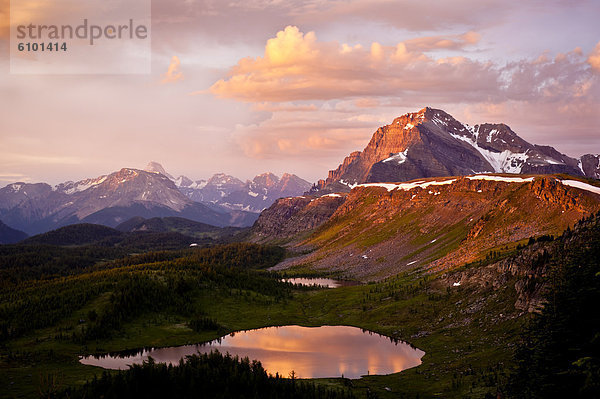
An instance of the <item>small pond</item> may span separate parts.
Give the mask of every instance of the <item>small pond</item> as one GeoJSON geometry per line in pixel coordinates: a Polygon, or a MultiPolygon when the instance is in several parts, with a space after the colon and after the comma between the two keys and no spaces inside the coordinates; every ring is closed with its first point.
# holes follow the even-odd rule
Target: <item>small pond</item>
{"type": "Polygon", "coordinates": [[[328,326],[316,327],[285,326],[281,327],[270,327],[233,333],[205,344],[201,344],[143,350],[132,353],[111,354],[102,356],[87,356],[79,358],[82,364],[91,365],[112,369],[127,369],[128,365],[141,363],[150,356],[157,362],[177,364],[181,358],[197,353],[205,353],[215,350],[233,355],[259,360],[267,371],[272,374],[278,373],[287,377],[292,369],[299,378],[343,377],[354,378],[369,374],[388,374],[398,372],[419,365],[424,352],[406,343],[355,327],[345,326],[328,326]]]}
{"type": "Polygon", "coordinates": [[[336,288],[344,286],[350,286],[357,285],[360,283],[353,281],[338,280],[326,278],[285,278],[281,281],[288,282],[294,284],[298,284],[307,286],[311,286],[315,285],[324,287],[329,288],[336,288]]]}

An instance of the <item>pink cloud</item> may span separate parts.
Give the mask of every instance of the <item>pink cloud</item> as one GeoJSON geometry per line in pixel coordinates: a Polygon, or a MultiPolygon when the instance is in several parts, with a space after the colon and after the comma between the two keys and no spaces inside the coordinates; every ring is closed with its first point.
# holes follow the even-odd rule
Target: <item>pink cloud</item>
{"type": "Polygon", "coordinates": [[[427,38],[399,43],[395,46],[385,46],[376,42],[372,43],[369,49],[335,42],[319,42],[314,32],[303,34],[297,27],[288,26],[274,38],[268,40],[262,57],[241,59],[235,67],[231,68],[228,78],[219,80],[211,86],[210,91],[217,96],[249,102],[309,100],[327,100],[337,98],[368,96],[401,96],[417,90],[471,97],[474,93],[489,92],[498,86],[499,73],[492,64],[473,61],[466,58],[450,58],[434,59],[422,52],[410,48],[424,48],[431,49],[462,46],[476,39],[473,32],[453,39],[427,38]]]}
{"type": "Polygon", "coordinates": [[[413,39],[388,47],[374,41],[368,49],[335,42],[319,42],[314,32],[303,34],[297,27],[289,26],[267,41],[263,57],[243,58],[231,69],[227,78],[219,80],[209,90],[218,97],[230,98],[245,102],[280,102],[304,100],[326,100],[350,98],[386,97],[409,98],[418,103],[434,101],[461,103],[486,102],[499,102],[509,100],[534,101],[564,101],[568,98],[586,97],[586,101],[598,101],[598,81],[589,69],[600,63],[597,49],[586,59],[580,48],[551,58],[545,53],[532,60],[523,60],[502,64],[472,59],[462,56],[435,58],[424,50],[462,47],[478,41],[480,36],[473,32],[451,38],[429,37],[413,39]]]}
{"type": "Polygon", "coordinates": [[[587,60],[588,64],[589,63],[593,70],[594,70],[598,73],[600,73],[600,42],[598,42],[594,49],[590,54],[587,60]]]}
{"type": "Polygon", "coordinates": [[[161,83],[164,84],[169,83],[173,83],[178,81],[183,80],[183,74],[180,70],[180,61],[177,56],[173,56],[167,71],[163,76],[161,83]]]}

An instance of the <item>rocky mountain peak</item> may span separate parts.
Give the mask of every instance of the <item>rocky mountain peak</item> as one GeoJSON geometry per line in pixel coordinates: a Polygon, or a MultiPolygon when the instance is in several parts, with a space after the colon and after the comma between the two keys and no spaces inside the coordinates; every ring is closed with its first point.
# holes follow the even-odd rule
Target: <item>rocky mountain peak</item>
{"type": "Polygon", "coordinates": [[[275,175],[272,173],[268,172],[256,176],[255,178],[254,176],[253,182],[258,185],[268,187],[272,187],[276,185],[279,181],[279,178],[275,175]]]}
{"type": "Polygon", "coordinates": [[[508,126],[502,123],[488,123],[472,126],[462,123],[443,110],[426,107],[417,112],[408,113],[394,119],[391,124],[378,128],[363,151],[354,152],[344,159],[338,168],[329,172],[328,178],[319,182],[312,191],[322,193],[347,191],[356,184],[368,182],[406,181],[419,178],[442,176],[466,175],[474,173],[493,173],[538,174],[563,173],[574,175],[600,176],[600,167],[598,157],[588,155],[578,161],[547,146],[534,145],[522,139],[508,126]]]}
{"type": "Polygon", "coordinates": [[[209,179],[207,183],[208,185],[227,184],[243,185],[242,181],[232,176],[228,175],[224,173],[216,173],[209,179]]]}
{"type": "Polygon", "coordinates": [[[160,173],[164,175],[166,175],[166,171],[160,163],[154,161],[150,161],[146,166],[144,170],[155,173],[160,173]]]}
{"type": "Polygon", "coordinates": [[[150,161],[146,166],[144,169],[145,171],[155,173],[159,173],[167,177],[172,180],[175,180],[175,178],[166,172],[166,171],[160,163],[154,161],[150,161]]]}
{"type": "Polygon", "coordinates": [[[181,175],[174,181],[177,187],[187,187],[191,186],[194,182],[190,179],[185,176],[181,175]]]}

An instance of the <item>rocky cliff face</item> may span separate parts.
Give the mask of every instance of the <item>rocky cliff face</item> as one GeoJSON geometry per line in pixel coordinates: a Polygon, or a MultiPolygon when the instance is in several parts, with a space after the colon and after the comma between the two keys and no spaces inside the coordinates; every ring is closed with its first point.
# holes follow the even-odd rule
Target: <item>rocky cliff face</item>
{"type": "Polygon", "coordinates": [[[581,169],[587,177],[595,178],[596,179],[600,179],[600,154],[587,154],[582,156],[579,164],[581,169]]]}
{"type": "Polygon", "coordinates": [[[371,140],[363,151],[350,154],[336,170],[330,171],[327,180],[321,180],[313,191],[322,193],[342,191],[348,191],[353,185],[368,182],[390,182],[406,181],[418,178],[441,176],[457,176],[483,172],[533,174],[567,173],[573,175],[584,175],[596,178],[598,164],[593,156],[584,156],[585,167],[577,160],[560,153],[551,147],[531,144],[521,138],[505,124],[484,124],[471,127],[458,121],[444,111],[430,108],[425,108],[418,112],[406,114],[396,119],[389,125],[381,127],[374,133],[371,140]]]}
{"type": "Polygon", "coordinates": [[[258,242],[266,242],[276,240],[288,240],[294,238],[298,238],[298,235],[306,235],[327,221],[335,212],[338,208],[346,200],[346,194],[332,194],[320,197],[306,196],[282,198],[278,200],[266,210],[262,212],[252,229],[252,240],[258,242]]]}

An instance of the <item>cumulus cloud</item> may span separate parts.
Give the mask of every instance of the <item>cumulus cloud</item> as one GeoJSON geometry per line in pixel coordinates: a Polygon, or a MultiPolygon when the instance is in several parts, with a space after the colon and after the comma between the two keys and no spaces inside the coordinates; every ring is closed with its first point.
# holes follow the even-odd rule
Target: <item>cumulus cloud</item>
{"type": "Polygon", "coordinates": [[[217,81],[209,90],[217,96],[251,102],[306,100],[315,99],[324,100],[349,97],[396,95],[409,95],[416,90],[470,97],[475,93],[488,92],[497,86],[498,73],[492,64],[476,62],[463,57],[433,59],[421,50],[428,49],[457,48],[478,41],[477,35],[472,32],[452,38],[433,37],[401,42],[394,46],[386,46],[375,42],[368,48],[333,42],[319,42],[314,32],[303,34],[296,26],[288,26],[273,38],[268,40],[262,57],[241,59],[231,70],[228,78],[217,81]]]}
{"type": "Polygon", "coordinates": [[[209,90],[218,97],[231,98],[246,102],[279,102],[305,100],[325,100],[367,97],[383,97],[410,98],[425,102],[433,100],[447,102],[495,102],[507,100],[540,101],[552,101],[591,94],[598,84],[588,66],[595,67],[600,61],[597,51],[586,60],[580,48],[551,58],[546,54],[531,60],[523,60],[500,64],[459,56],[435,58],[427,50],[459,48],[479,42],[479,35],[474,32],[452,37],[426,37],[400,42],[392,47],[375,42],[368,48],[333,42],[319,42],[314,32],[303,34],[297,27],[289,26],[267,41],[263,57],[241,59],[231,70],[228,77],[213,84],[209,90]]]}
{"type": "Polygon", "coordinates": [[[587,60],[590,65],[596,72],[600,73],[600,42],[598,42],[594,49],[590,54],[587,60]]]}
{"type": "Polygon", "coordinates": [[[183,74],[180,70],[180,61],[177,56],[173,56],[167,71],[163,76],[161,83],[165,84],[168,83],[173,83],[179,81],[183,79],[183,74]]]}

